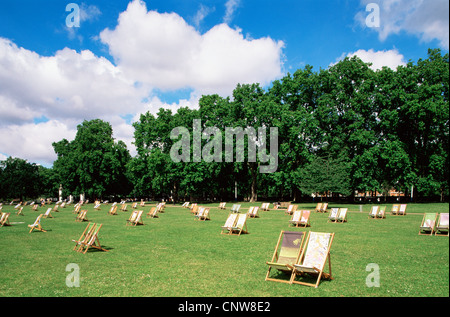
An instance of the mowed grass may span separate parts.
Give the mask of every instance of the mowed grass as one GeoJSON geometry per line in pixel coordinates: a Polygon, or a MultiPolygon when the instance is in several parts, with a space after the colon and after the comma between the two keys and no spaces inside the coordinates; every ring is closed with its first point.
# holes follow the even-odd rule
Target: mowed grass
{"type": "MultiPolygon", "coordinates": [[[[43,219],[41,223],[46,232],[29,232],[28,224],[32,224],[38,215],[45,212],[46,207],[33,212],[29,206],[24,207],[24,216],[17,216],[12,206],[4,206],[2,212],[11,212],[11,226],[0,228],[0,296],[53,297],[57,296],[182,297],[340,297],[420,296],[424,297],[449,296],[449,237],[419,236],[418,232],[424,212],[449,212],[449,204],[408,204],[406,216],[391,216],[388,211],[385,219],[367,219],[371,205],[364,205],[361,213],[358,205],[345,205],[349,210],[347,223],[327,223],[328,213],[311,213],[311,228],[289,228],[289,216],[282,210],[260,211],[260,218],[246,220],[249,233],[238,236],[220,235],[221,227],[225,222],[232,204],[228,202],[226,210],[218,210],[218,203],[203,205],[211,208],[209,221],[196,221],[190,211],[177,205],[168,205],[158,218],[143,217],[144,225],[135,227],[125,226],[132,210],[130,203],[126,212],[119,211],[117,216],[107,214],[111,205],[102,205],[101,210],[94,210],[92,203],[82,207],[88,210],[87,217],[89,221],[103,224],[99,237],[102,246],[110,251],[104,252],[93,249],[84,254],[73,251],[74,243],[70,240],[79,238],[87,223],[76,222],[73,205],[52,213],[54,218],[43,219]],[[317,288],[264,281],[267,270],[266,262],[271,259],[281,230],[300,231],[335,232],[335,236],[331,250],[332,281],[323,280],[317,288]],[[67,287],[65,278],[73,272],[65,270],[70,262],[79,266],[80,287],[67,287]],[[379,266],[380,287],[367,287],[366,280],[374,273],[365,269],[371,262],[379,266]]],[[[258,203],[241,203],[241,211],[246,212],[249,206],[262,206],[258,203]]],[[[299,204],[298,208],[314,210],[315,204],[299,204]]],[[[142,208],[145,215],[154,203],[142,208]]],[[[345,206],[331,202],[328,208],[345,206]]],[[[392,205],[387,204],[387,212],[392,205]]]]}

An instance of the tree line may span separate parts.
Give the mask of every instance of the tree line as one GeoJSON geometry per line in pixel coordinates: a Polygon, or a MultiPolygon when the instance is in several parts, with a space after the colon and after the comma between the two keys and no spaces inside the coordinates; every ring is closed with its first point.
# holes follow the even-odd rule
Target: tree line
{"type": "MultiPolygon", "coordinates": [[[[309,65],[274,82],[265,90],[258,84],[238,84],[229,98],[214,94],[201,96],[198,109],[181,108],[174,112],[169,109],[160,109],[156,115],[146,112],[133,125],[137,155],[132,158],[124,142],[113,140],[111,124],[98,119],[84,122],[78,126],[74,141],[62,140],[52,144],[57,157],[52,169],[38,169],[37,174],[49,191],[62,185],[66,194],[77,195],[83,193],[92,198],[133,196],[159,199],[171,197],[175,200],[220,200],[247,199],[252,202],[261,199],[294,200],[301,201],[318,194],[353,198],[355,193],[371,191],[385,193],[392,189],[413,195],[415,199],[433,198],[448,199],[449,189],[448,181],[449,175],[448,147],[449,135],[449,54],[442,55],[440,49],[429,49],[427,58],[401,66],[394,70],[386,67],[375,71],[357,57],[347,58],[328,68],[316,71],[309,65]],[[276,140],[268,140],[255,159],[249,159],[250,144],[261,146],[262,135],[247,133],[243,139],[233,138],[232,160],[226,157],[224,131],[228,128],[256,131],[260,128],[277,128],[276,140]],[[263,158],[274,154],[269,152],[269,141],[277,141],[276,170],[269,173],[260,173],[260,167],[266,164],[263,158]],[[174,134],[174,129],[181,127],[184,134],[174,134]],[[201,159],[195,159],[191,153],[202,153],[201,159]],[[186,159],[174,161],[174,156],[186,159]],[[184,140],[183,147],[178,145],[184,140]]],[[[14,159],[10,158],[0,165],[1,198],[20,193],[8,191],[8,165],[14,159]]]]}

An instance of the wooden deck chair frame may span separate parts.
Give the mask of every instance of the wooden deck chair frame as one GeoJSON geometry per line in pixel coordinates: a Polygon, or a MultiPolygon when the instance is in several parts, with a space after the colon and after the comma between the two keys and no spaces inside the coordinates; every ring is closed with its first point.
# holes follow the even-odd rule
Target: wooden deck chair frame
{"type": "Polygon", "coordinates": [[[292,215],[294,211],[296,211],[298,206],[296,205],[290,204],[287,209],[286,208],[285,214],[290,215],[292,215]]]}
{"type": "Polygon", "coordinates": [[[79,214],[77,215],[75,220],[78,222],[88,221],[87,216],[87,210],[81,210],[79,214]]]}
{"type": "Polygon", "coordinates": [[[224,225],[222,227],[221,234],[228,234],[231,232],[231,228],[235,225],[237,218],[238,214],[234,213],[230,213],[227,218],[224,225]]]}
{"type": "Polygon", "coordinates": [[[336,220],[337,223],[342,223],[347,222],[347,220],[348,208],[339,208],[339,214],[336,220]]]}
{"type": "Polygon", "coordinates": [[[240,236],[242,233],[247,234],[248,234],[248,231],[246,222],[248,217],[247,213],[242,213],[244,214],[238,214],[238,217],[235,224],[231,229],[229,233],[231,234],[229,235],[236,235],[240,236]]]}
{"type": "Polygon", "coordinates": [[[326,213],[327,212],[328,204],[326,201],[325,203],[323,203],[321,207],[320,212],[326,213]]]}
{"type": "Polygon", "coordinates": [[[155,218],[159,218],[157,207],[155,206],[156,207],[151,207],[150,210],[146,215],[148,217],[155,218]]]}
{"type": "Polygon", "coordinates": [[[385,213],[386,207],[387,206],[380,206],[378,211],[376,215],[376,219],[385,219],[386,217],[385,213]]]}
{"type": "Polygon", "coordinates": [[[139,225],[143,225],[142,216],[143,210],[134,210],[127,221],[126,225],[136,226],[139,225]]]}
{"type": "Polygon", "coordinates": [[[195,215],[197,214],[198,210],[199,207],[197,203],[193,203],[192,205],[191,203],[190,209],[189,207],[191,213],[195,215]]]}
{"type": "Polygon", "coordinates": [[[241,205],[239,204],[233,204],[232,208],[229,210],[233,213],[239,213],[239,212],[241,205]]]}
{"type": "Polygon", "coordinates": [[[9,224],[9,219],[10,213],[3,213],[1,214],[0,223],[0,227],[7,226],[11,226],[10,222],[9,224]]]}
{"type": "Polygon", "coordinates": [[[80,245],[78,252],[82,252],[84,255],[88,250],[90,248],[94,248],[103,251],[109,251],[102,247],[99,240],[98,235],[99,232],[102,227],[102,224],[95,226],[94,231],[93,229],[92,235],[90,235],[89,239],[85,239],[88,241],[86,242],[81,242],[80,245]]]}
{"type": "Polygon", "coordinates": [[[377,215],[379,211],[379,206],[372,206],[370,211],[369,214],[368,218],[371,219],[376,219],[377,217],[377,215]]]}
{"type": "Polygon", "coordinates": [[[434,231],[435,231],[436,223],[438,217],[438,213],[425,213],[422,220],[421,224],[419,228],[419,235],[433,235],[434,231]]]}
{"type": "Polygon", "coordinates": [[[265,211],[269,211],[270,210],[269,205],[270,207],[270,203],[262,203],[261,208],[261,210],[265,211]]]}
{"type": "Polygon", "coordinates": [[[339,214],[339,208],[331,208],[330,215],[329,214],[327,222],[336,222],[337,220],[337,218],[339,214]]]}
{"type": "Polygon", "coordinates": [[[40,214],[36,219],[34,223],[30,225],[27,226],[30,228],[31,228],[29,232],[30,234],[33,230],[37,230],[43,232],[47,232],[47,231],[43,229],[40,222],[43,216],[43,214],[40,214]]]}
{"type": "Polygon", "coordinates": [[[108,214],[113,215],[119,215],[117,214],[117,210],[118,206],[116,205],[112,205],[114,206],[111,206],[108,212],[108,214]]]}
{"type": "Polygon", "coordinates": [[[289,225],[294,225],[292,226],[299,227],[300,225],[300,223],[302,215],[302,210],[298,210],[294,211],[290,220],[289,221],[289,225]]]}
{"type": "Polygon", "coordinates": [[[407,204],[400,204],[400,205],[397,215],[401,216],[405,216],[406,214],[406,212],[407,204]]]}
{"type": "Polygon", "coordinates": [[[398,213],[399,207],[400,209],[400,204],[394,204],[393,206],[392,204],[391,211],[391,215],[397,215],[398,213]]]}
{"type": "Polygon", "coordinates": [[[85,229],[78,240],[73,240],[72,238],[72,242],[75,242],[75,245],[73,249],[74,250],[80,249],[82,247],[81,244],[84,243],[88,243],[89,240],[92,235],[96,225],[96,223],[88,223],[85,229]]]}
{"type": "Polygon", "coordinates": [[[250,207],[247,213],[250,218],[259,218],[259,206],[254,206],[250,207]]]}
{"type": "Polygon", "coordinates": [[[200,207],[204,209],[200,215],[200,210],[199,213],[195,216],[199,221],[203,221],[210,220],[209,214],[210,208],[204,207],[200,207]]]}
{"type": "Polygon", "coordinates": [[[449,236],[449,213],[440,213],[438,219],[435,230],[435,236],[449,236]],[[444,217],[444,221],[443,219],[444,217]],[[446,235],[445,233],[446,231],[446,235]]]}
{"type": "Polygon", "coordinates": [[[18,210],[16,214],[16,215],[20,215],[24,216],[23,211],[23,207],[19,207],[21,208],[18,208],[18,210]]]}
{"type": "Polygon", "coordinates": [[[226,209],[226,202],[221,202],[220,201],[219,206],[218,208],[224,210],[226,209]]]}
{"type": "Polygon", "coordinates": [[[321,212],[322,207],[322,203],[317,203],[315,210],[317,212],[321,212]]]}
{"type": "Polygon", "coordinates": [[[290,281],[291,284],[297,284],[309,286],[317,288],[322,278],[333,279],[331,272],[331,262],[330,251],[334,237],[334,233],[329,233],[309,232],[298,263],[294,265],[290,281]],[[315,284],[302,281],[296,281],[295,277],[306,275],[313,275],[317,276],[315,284]],[[324,272],[324,269],[328,260],[328,273],[324,272]],[[327,241],[327,245],[317,246],[318,243],[322,243],[327,241]],[[322,250],[317,251],[314,247],[321,248],[322,246],[322,250]],[[310,265],[309,261],[317,262],[311,265],[310,265]],[[311,243],[312,245],[312,251],[309,250],[311,243]],[[307,262],[305,266],[305,261],[307,262]]]}
{"type": "Polygon", "coordinates": [[[46,212],[43,214],[43,218],[53,218],[52,213],[51,215],[52,208],[48,208],[46,212]]]}
{"type": "Polygon", "coordinates": [[[184,202],[181,207],[185,208],[189,208],[189,202],[184,202]]]}
{"type": "Polygon", "coordinates": [[[311,211],[309,210],[302,210],[302,213],[299,224],[299,227],[309,227],[311,226],[310,219],[311,211]]]}
{"type": "Polygon", "coordinates": [[[294,232],[281,230],[271,261],[265,262],[269,267],[264,281],[270,281],[286,283],[290,283],[290,280],[285,280],[277,278],[270,277],[270,273],[272,268],[285,273],[292,275],[293,265],[298,262],[300,256],[302,251],[303,242],[305,237],[305,232],[294,232]]]}

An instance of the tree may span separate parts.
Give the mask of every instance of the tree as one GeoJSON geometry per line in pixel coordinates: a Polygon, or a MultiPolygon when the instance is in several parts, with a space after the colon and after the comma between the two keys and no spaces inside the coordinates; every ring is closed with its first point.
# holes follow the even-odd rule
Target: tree
{"type": "Polygon", "coordinates": [[[0,162],[0,197],[7,198],[18,198],[23,201],[26,198],[35,198],[40,192],[40,178],[38,166],[34,163],[29,163],[28,161],[18,158],[9,157],[5,160],[0,162]]]}
{"type": "Polygon", "coordinates": [[[58,157],[53,167],[58,175],[61,183],[68,192],[75,194],[85,194],[89,197],[96,198],[100,198],[105,195],[119,195],[127,194],[131,189],[126,176],[126,168],[127,164],[131,158],[125,144],[121,141],[115,142],[112,136],[113,131],[110,124],[99,119],[89,121],[85,121],[77,127],[77,133],[74,140],[70,142],[65,139],[52,144],[58,157]]]}

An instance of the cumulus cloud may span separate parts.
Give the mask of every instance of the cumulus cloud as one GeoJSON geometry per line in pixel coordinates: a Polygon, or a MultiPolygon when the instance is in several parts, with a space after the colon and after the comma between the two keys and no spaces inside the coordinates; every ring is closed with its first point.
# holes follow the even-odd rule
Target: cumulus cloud
{"type": "Polygon", "coordinates": [[[116,63],[127,75],[144,84],[164,90],[173,90],[189,88],[206,93],[216,93],[229,95],[237,83],[258,82],[264,85],[282,75],[282,67],[281,54],[285,43],[267,38],[249,40],[244,37],[240,29],[233,29],[225,24],[217,25],[202,35],[181,17],[175,13],[159,13],[155,11],[147,11],[145,3],[136,0],[129,4],[126,11],[120,14],[117,27],[113,30],[107,29],[100,33],[100,38],[103,43],[108,45],[110,53],[114,58],[116,63]]]}
{"type": "MultiPolygon", "coordinates": [[[[4,156],[16,156],[50,166],[56,157],[51,144],[64,138],[74,139],[77,125],[83,121],[98,118],[110,122],[113,127],[114,137],[124,141],[134,155],[133,136],[134,130],[130,123],[139,118],[139,114],[149,111],[156,113],[161,107],[176,110],[180,107],[196,108],[202,94],[217,93],[228,97],[238,83],[260,83],[264,86],[282,75],[282,50],[285,43],[268,38],[246,39],[240,30],[231,28],[225,24],[219,24],[202,34],[177,14],[148,11],[144,2],[135,0],[120,15],[115,29],[104,29],[97,38],[109,48],[113,62],[88,50],[76,51],[66,47],[49,56],[42,56],[31,50],[18,46],[9,39],[0,38],[0,152],[4,156]],[[165,103],[156,94],[180,90],[190,91],[190,96],[177,102],[165,103]]],[[[94,8],[82,6],[84,22],[97,17],[102,13],[94,8]]],[[[199,15],[198,22],[205,17],[199,15]]]]}
{"type": "Polygon", "coordinates": [[[399,53],[397,49],[390,50],[376,51],[372,49],[366,50],[361,49],[357,51],[350,53],[344,53],[337,61],[341,60],[345,57],[349,57],[358,56],[363,62],[372,64],[370,67],[374,70],[380,69],[384,66],[388,67],[394,70],[401,65],[407,65],[403,55],[399,53]]]}
{"type": "MultiPolygon", "coordinates": [[[[368,3],[375,3],[379,5],[380,13],[380,26],[372,29],[378,32],[380,41],[384,41],[388,36],[402,32],[406,32],[414,35],[420,38],[420,40],[427,43],[433,40],[437,40],[441,48],[449,49],[449,0],[433,0],[429,1],[421,0],[361,0],[361,3],[365,8],[368,3]]],[[[355,18],[361,25],[365,27],[365,20],[368,12],[359,12],[355,18]]]]}

